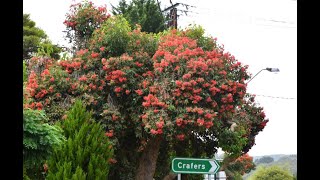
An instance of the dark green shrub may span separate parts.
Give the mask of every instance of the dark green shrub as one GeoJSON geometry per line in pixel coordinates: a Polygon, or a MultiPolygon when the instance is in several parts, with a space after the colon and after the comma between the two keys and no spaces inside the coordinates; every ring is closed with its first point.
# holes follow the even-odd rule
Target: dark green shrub
{"type": "Polygon", "coordinates": [[[53,154],[49,160],[48,165],[49,169],[47,178],[48,180],[53,179],[59,180],[64,179],[106,179],[109,171],[109,160],[113,153],[113,151],[108,139],[105,135],[105,132],[102,126],[91,118],[91,113],[87,112],[85,107],[78,99],[67,114],[67,118],[61,122],[61,126],[64,130],[67,141],[59,147],[55,149],[53,154]]]}

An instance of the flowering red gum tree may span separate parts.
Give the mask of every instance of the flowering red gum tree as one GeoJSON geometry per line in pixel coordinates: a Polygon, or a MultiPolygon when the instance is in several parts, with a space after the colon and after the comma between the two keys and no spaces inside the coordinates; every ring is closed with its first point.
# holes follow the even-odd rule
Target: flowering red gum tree
{"type": "Polygon", "coordinates": [[[229,178],[234,179],[240,176],[243,176],[245,173],[249,173],[250,171],[255,169],[255,165],[253,162],[253,158],[251,155],[250,157],[247,153],[237,158],[228,156],[224,158],[223,162],[223,166],[220,168],[224,170],[229,178]]]}
{"type": "Polygon", "coordinates": [[[119,176],[126,173],[126,178],[147,179],[152,179],[155,175],[158,156],[160,152],[161,143],[173,147],[177,145],[182,145],[187,148],[178,150],[173,148],[174,154],[180,156],[189,148],[196,146],[203,155],[208,149],[214,153],[219,146],[227,153],[239,155],[248,151],[254,144],[254,138],[264,127],[267,121],[261,107],[257,107],[254,103],[254,98],[246,93],[246,80],[250,77],[247,72],[247,66],[244,66],[231,55],[226,52],[212,38],[210,47],[199,43],[197,38],[190,37],[190,30],[184,31],[173,30],[156,35],[141,32],[138,26],[133,31],[121,16],[115,16],[110,18],[98,29],[94,32],[88,49],[80,49],[74,58],[57,62],[51,62],[40,72],[35,72],[35,65],[41,58],[35,58],[28,64],[31,72],[27,85],[27,92],[30,101],[24,106],[35,109],[44,109],[49,117],[54,121],[64,118],[65,111],[76,98],[81,98],[93,113],[95,119],[104,123],[106,128],[106,135],[113,141],[115,150],[115,160],[109,176],[119,176]]]}
{"type": "Polygon", "coordinates": [[[75,49],[79,50],[81,48],[85,48],[87,43],[91,37],[92,33],[107,19],[111,16],[107,14],[107,10],[105,6],[96,7],[92,2],[85,2],[83,3],[72,4],[70,7],[70,12],[66,15],[66,19],[64,22],[65,26],[66,24],[67,30],[66,28],[67,36],[65,37],[69,38],[70,42],[74,42],[75,49]]]}

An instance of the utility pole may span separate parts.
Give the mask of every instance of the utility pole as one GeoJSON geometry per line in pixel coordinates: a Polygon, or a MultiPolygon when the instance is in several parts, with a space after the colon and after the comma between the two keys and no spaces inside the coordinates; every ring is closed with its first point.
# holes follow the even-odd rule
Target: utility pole
{"type": "Polygon", "coordinates": [[[187,10],[190,8],[188,7],[195,8],[197,7],[190,5],[182,3],[177,3],[173,4],[171,0],[170,1],[171,6],[168,7],[163,10],[162,11],[162,12],[166,18],[166,27],[168,28],[172,27],[176,29],[177,29],[178,25],[178,17],[184,13],[185,15],[189,15],[186,13],[190,12],[194,13],[194,12],[187,10]],[[185,7],[185,11],[184,9],[178,9],[179,6],[183,6],[185,7]],[[183,12],[180,14],[178,14],[178,12],[183,12]]]}
{"type": "Polygon", "coordinates": [[[177,29],[178,26],[177,21],[177,16],[178,18],[177,12],[177,8],[175,7],[179,6],[180,3],[174,3],[176,4],[172,5],[169,7],[163,10],[162,12],[166,14],[167,23],[166,24],[167,28],[173,27],[173,28],[177,29]]]}

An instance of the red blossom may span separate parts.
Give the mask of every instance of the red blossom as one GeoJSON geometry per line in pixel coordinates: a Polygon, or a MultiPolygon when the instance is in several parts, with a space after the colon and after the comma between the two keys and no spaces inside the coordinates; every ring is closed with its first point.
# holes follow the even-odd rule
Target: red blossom
{"type": "Polygon", "coordinates": [[[145,114],[140,117],[143,119],[147,119],[149,117],[147,116],[149,115],[145,114]]]}
{"type": "Polygon", "coordinates": [[[205,122],[205,127],[208,129],[213,126],[213,122],[209,121],[210,122],[205,122]]]}
{"type": "Polygon", "coordinates": [[[97,75],[96,74],[92,74],[94,75],[91,75],[91,79],[94,79],[92,80],[96,79],[97,75]]]}
{"type": "Polygon", "coordinates": [[[152,130],[151,128],[150,133],[154,135],[158,134],[158,131],[157,131],[153,129],[152,130]]]}
{"type": "Polygon", "coordinates": [[[191,76],[191,74],[186,74],[181,77],[184,79],[189,79],[191,76]]]}
{"type": "Polygon", "coordinates": [[[108,131],[104,134],[108,137],[112,137],[113,135],[113,130],[110,130],[108,131]]]}
{"type": "Polygon", "coordinates": [[[208,113],[204,116],[204,117],[208,119],[211,119],[213,117],[212,114],[208,113]]]}
{"type": "Polygon", "coordinates": [[[113,158],[111,158],[107,161],[111,164],[113,164],[117,163],[117,160],[113,158]]]}
{"type": "Polygon", "coordinates": [[[113,114],[112,116],[112,120],[115,121],[118,119],[118,116],[117,116],[113,114]]]}
{"type": "Polygon", "coordinates": [[[95,58],[99,56],[99,53],[97,53],[93,52],[91,55],[92,58],[95,58]]]}
{"type": "Polygon", "coordinates": [[[157,129],[158,128],[160,129],[163,128],[164,122],[162,121],[160,122],[156,122],[157,129]]]}
{"type": "Polygon", "coordinates": [[[120,87],[117,87],[114,89],[115,90],[113,91],[118,93],[122,91],[124,89],[120,87]]]}
{"type": "Polygon", "coordinates": [[[143,95],[143,91],[140,89],[134,91],[140,96],[143,95]]]}
{"type": "Polygon", "coordinates": [[[176,136],[179,141],[183,141],[185,139],[185,135],[183,134],[179,134],[176,136]]]}
{"type": "Polygon", "coordinates": [[[176,121],[177,126],[181,126],[182,124],[182,120],[183,122],[182,118],[177,118],[176,121]]]}
{"type": "Polygon", "coordinates": [[[266,120],[262,122],[261,121],[260,126],[262,128],[264,128],[268,122],[268,120],[266,120]]]}
{"type": "Polygon", "coordinates": [[[200,126],[204,125],[204,121],[205,122],[203,119],[199,118],[198,117],[197,122],[198,126],[200,126]]]}
{"type": "Polygon", "coordinates": [[[136,62],[135,61],[135,65],[139,67],[142,67],[144,65],[142,63],[136,62]]]}

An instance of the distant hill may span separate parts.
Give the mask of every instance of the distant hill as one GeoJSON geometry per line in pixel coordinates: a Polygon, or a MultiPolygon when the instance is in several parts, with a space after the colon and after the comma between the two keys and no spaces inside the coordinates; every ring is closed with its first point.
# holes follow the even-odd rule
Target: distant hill
{"type": "MultiPolygon", "coordinates": [[[[271,157],[275,160],[273,162],[269,163],[261,163],[257,165],[256,169],[260,166],[270,166],[275,165],[286,168],[286,169],[290,170],[292,174],[296,175],[297,173],[297,156],[296,154],[290,155],[278,154],[274,154],[276,155],[264,155],[267,156],[271,157]]],[[[249,173],[244,175],[243,178],[245,180],[255,172],[255,170],[249,173]]],[[[259,159],[265,156],[253,156],[253,160],[254,162],[259,159]]]]}
{"type": "Polygon", "coordinates": [[[261,158],[265,156],[269,156],[273,158],[274,160],[275,161],[276,161],[285,156],[288,156],[284,154],[271,154],[273,155],[269,155],[257,156],[253,156],[253,160],[255,163],[256,160],[261,158]]]}

